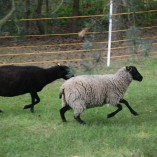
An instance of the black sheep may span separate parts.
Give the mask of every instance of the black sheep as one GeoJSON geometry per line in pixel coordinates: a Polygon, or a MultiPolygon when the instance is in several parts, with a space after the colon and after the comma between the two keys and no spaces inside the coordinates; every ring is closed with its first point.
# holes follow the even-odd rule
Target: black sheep
{"type": "Polygon", "coordinates": [[[1,66],[0,69],[0,96],[9,97],[17,96],[20,95],[28,93],[32,94],[31,95],[32,103],[24,106],[24,109],[26,109],[30,108],[31,112],[34,112],[34,105],[35,105],[40,102],[40,99],[37,93],[43,89],[43,87],[52,82],[58,79],[62,78],[66,80],[74,76],[70,70],[70,68],[66,66],[60,66],[60,65],[45,69],[35,66],[13,66],[9,65],[11,66],[1,66]]]}

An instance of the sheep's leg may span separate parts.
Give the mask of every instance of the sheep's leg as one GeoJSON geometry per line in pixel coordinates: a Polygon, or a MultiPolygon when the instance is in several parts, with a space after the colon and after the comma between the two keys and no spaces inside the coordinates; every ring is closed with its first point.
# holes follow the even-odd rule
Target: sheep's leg
{"type": "Polygon", "coordinates": [[[74,114],[74,119],[80,123],[81,124],[85,124],[85,123],[80,117],[80,115],[75,116],[74,114]]]}
{"type": "Polygon", "coordinates": [[[67,122],[66,121],[65,115],[64,115],[66,111],[70,110],[72,108],[68,105],[65,105],[64,107],[60,109],[60,115],[63,122],[67,122]]]}
{"type": "Polygon", "coordinates": [[[31,105],[33,104],[28,104],[30,105],[25,105],[23,109],[27,109],[31,108],[31,105]]]}
{"type": "MultiPolygon", "coordinates": [[[[36,100],[34,105],[35,105],[40,102],[40,97],[39,99],[38,94],[36,98],[35,97],[36,100]]],[[[30,105],[26,105],[25,104],[24,109],[28,109],[31,108],[32,104],[28,104],[30,105]]]]}
{"type": "Polygon", "coordinates": [[[119,104],[118,103],[116,107],[117,107],[119,108],[115,111],[109,114],[108,114],[107,118],[110,118],[114,116],[120,111],[122,110],[122,106],[119,104]]]}
{"type": "Polygon", "coordinates": [[[32,103],[28,105],[26,105],[25,104],[24,109],[32,108],[30,109],[32,113],[33,111],[34,113],[34,105],[35,105],[40,102],[40,99],[38,95],[36,94],[38,93],[31,93],[32,103]]]}
{"type": "Polygon", "coordinates": [[[137,112],[133,110],[129,104],[125,99],[121,99],[120,102],[121,103],[125,104],[133,115],[137,116],[139,114],[137,112]]]}
{"type": "Polygon", "coordinates": [[[76,104],[74,109],[73,107],[74,111],[74,119],[80,123],[81,124],[86,124],[80,117],[81,114],[84,110],[83,106],[82,108],[81,105],[79,105],[77,106],[76,104]]]}

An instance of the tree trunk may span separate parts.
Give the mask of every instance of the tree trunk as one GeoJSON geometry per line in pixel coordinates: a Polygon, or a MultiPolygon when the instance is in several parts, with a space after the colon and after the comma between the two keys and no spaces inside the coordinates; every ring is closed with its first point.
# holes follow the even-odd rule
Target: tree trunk
{"type": "MultiPolygon", "coordinates": [[[[26,9],[25,18],[28,19],[30,15],[30,0],[26,0],[25,3],[26,9]]],[[[30,21],[26,21],[25,24],[25,30],[28,35],[29,33],[30,21]]]]}
{"type": "Polygon", "coordinates": [[[8,20],[12,15],[15,10],[15,2],[16,1],[12,0],[12,7],[9,13],[4,17],[0,20],[0,31],[1,29],[1,28],[8,20]]]}
{"type": "MultiPolygon", "coordinates": [[[[49,2],[50,1],[46,0],[46,17],[48,17],[49,7],[49,2]]],[[[49,32],[48,31],[48,20],[45,20],[45,33],[49,32]]]]}
{"type": "MultiPolygon", "coordinates": [[[[72,16],[78,16],[79,14],[79,4],[80,0],[73,0],[73,5],[72,16]]],[[[73,18],[71,24],[72,30],[73,32],[77,32],[78,30],[78,18],[73,18]]]]}
{"type": "MultiPolygon", "coordinates": [[[[40,18],[41,16],[42,7],[43,3],[43,0],[38,0],[38,5],[36,10],[37,18],[40,18]]],[[[45,31],[43,23],[41,20],[37,20],[37,26],[40,33],[41,34],[45,34],[45,31]]]]}

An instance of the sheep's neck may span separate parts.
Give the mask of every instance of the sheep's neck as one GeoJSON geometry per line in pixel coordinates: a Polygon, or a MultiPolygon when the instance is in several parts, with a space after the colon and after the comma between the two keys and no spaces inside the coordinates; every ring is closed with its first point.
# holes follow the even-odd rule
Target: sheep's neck
{"type": "Polygon", "coordinates": [[[59,69],[55,68],[50,68],[46,70],[46,77],[47,83],[51,83],[51,82],[56,80],[60,78],[60,73],[59,69]]]}
{"type": "Polygon", "coordinates": [[[127,76],[122,76],[124,77],[119,77],[119,79],[117,81],[117,88],[119,88],[119,90],[123,93],[125,93],[132,80],[132,78],[127,76]]]}

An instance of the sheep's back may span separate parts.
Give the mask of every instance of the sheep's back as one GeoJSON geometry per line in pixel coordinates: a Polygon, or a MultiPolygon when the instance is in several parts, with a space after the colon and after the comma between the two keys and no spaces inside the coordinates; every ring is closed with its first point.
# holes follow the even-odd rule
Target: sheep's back
{"type": "Polygon", "coordinates": [[[44,84],[44,70],[41,68],[30,66],[2,66],[4,67],[0,67],[0,87],[1,85],[0,92],[0,96],[14,96],[24,94],[31,91],[35,89],[35,90],[39,91],[43,88],[44,84]],[[43,83],[40,81],[43,80],[43,83]],[[43,77],[42,79],[40,78],[43,77]]]}

